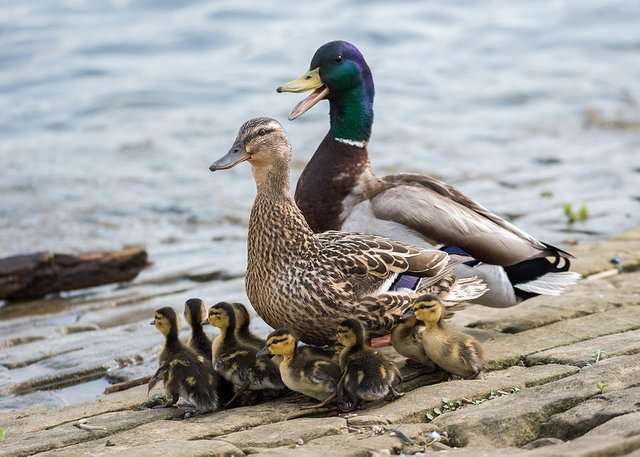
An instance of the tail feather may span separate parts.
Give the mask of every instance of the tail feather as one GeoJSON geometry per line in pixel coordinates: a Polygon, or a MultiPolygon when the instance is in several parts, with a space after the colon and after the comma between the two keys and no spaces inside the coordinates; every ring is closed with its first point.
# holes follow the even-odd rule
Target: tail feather
{"type": "Polygon", "coordinates": [[[580,273],[566,271],[564,272],[554,272],[548,273],[540,277],[528,282],[519,284],[514,284],[514,288],[515,288],[528,293],[540,295],[548,295],[557,296],[562,294],[566,288],[576,283],[581,277],[580,273]]]}
{"type": "Polygon", "coordinates": [[[445,302],[457,302],[470,301],[478,298],[484,294],[488,289],[487,284],[476,276],[471,277],[458,278],[453,287],[441,298],[445,302]]]}
{"type": "Polygon", "coordinates": [[[504,268],[510,281],[513,286],[517,296],[521,299],[525,299],[538,295],[561,295],[567,287],[574,284],[582,276],[577,273],[569,271],[570,261],[564,255],[556,255],[553,262],[546,258],[538,258],[532,259],[510,266],[504,268]]]}

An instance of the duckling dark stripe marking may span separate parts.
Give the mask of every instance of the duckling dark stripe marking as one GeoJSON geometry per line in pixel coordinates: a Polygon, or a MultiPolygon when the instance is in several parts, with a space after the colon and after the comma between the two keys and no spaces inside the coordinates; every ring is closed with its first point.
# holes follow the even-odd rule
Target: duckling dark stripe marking
{"type": "Polygon", "coordinates": [[[422,305],[418,306],[418,309],[432,309],[437,306],[434,304],[426,305],[428,304],[420,304],[422,305]]]}
{"type": "Polygon", "coordinates": [[[268,342],[268,346],[272,346],[271,345],[287,341],[287,338],[283,338],[279,339],[274,339],[268,342]]]}

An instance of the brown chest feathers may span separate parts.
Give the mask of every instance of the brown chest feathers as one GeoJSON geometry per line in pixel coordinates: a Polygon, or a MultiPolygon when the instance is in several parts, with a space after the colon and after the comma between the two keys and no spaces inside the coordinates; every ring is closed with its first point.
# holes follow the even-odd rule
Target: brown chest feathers
{"type": "Polygon", "coordinates": [[[316,152],[303,171],[298,181],[295,194],[295,200],[312,230],[317,233],[329,230],[339,230],[343,222],[341,215],[344,209],[343,202],[354,190],[358,185],[360,176],[370,167],[366,148],[360,148],[339,142],[327,135],[319,146],[316,152]]]}
{"type": "Polygon", "coordinates": [[[288,327],[297,331],[305,342],[316,344],[325,344],[328,338],[334,334],[337,323],[342,317],[339,305],[353,301],[353,295],[339,288],[330,287],[327,282],[340,280],[332,277],[331,265],[319,264],[318,258],[322,245],[306,224],[303,217],[294,205],[290,195],[276,201],[270,196],[259,193],[252,209],[248,235],[248,261],[245,284],[247,295],[257,313],[273,328],[288,327]],[[326,325],[318,325],[319,318],[326,325]]]}

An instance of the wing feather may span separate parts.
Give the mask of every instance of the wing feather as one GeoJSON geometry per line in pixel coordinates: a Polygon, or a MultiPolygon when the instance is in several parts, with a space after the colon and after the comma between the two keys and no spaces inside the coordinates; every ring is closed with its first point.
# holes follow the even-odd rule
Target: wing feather
{"type": "Polygon", "coordinates": [[[487,263],[508,266],[534,257],[557,256],[571,258],[571,254],[541,242],[502,218],[494,214],[470,198],[445,183],[426,176],[415,174],[398,174],[384,177],[377,194],[371,197],[372,209],[376,217],[402,224],[421,234],[425,239],[433,244],[449,244],[459,246],[477,259],[487,263]]]}

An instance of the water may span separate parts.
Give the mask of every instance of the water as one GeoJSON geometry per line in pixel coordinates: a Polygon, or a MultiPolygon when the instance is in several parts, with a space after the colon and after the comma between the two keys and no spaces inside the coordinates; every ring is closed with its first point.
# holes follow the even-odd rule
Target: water
{"type": "MultiPolygon", "coordinates": [[[[260,114],[281,119],[294,143],[294,180],[328,129],[328,105],[324,101],[295,122],[285,121],[288,112],[303,96],[276,93],[274,88],[304,73],[316,48],[329,40],[344,39],[358,45],[373,70],[376,87],[374,131],[369,150],[377,172],[414,171],[439,176],[546,242],[560,244],[598,239],[640,223],[640,115],[639,2],[617,0],[489,2],[379,2],[351,1],[301,2],[279,5],[251,0],[220,2],[164,0],[126,1],[50,0],[0,3],[0,256],[46,249],[73,252],[144,244],[157,268],[174,267],[171,256],[181,252],[179,264],[197,268],[243,270],[247,217],[255,192],[248,165],[211,175],[208,165],[226,152],[242,122],[260,114]],[[590,218],[568,226],[561,204],[586,205],[590,218]],[[591,110],[605,123],[585,124],[586,113],[591,110]],[[629,128],[607,128],[609,119],[626,121],[629,128]]],[[[243,296],[241,280],[224,289],[207,289],[214,296],[243,296]]]]}

